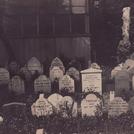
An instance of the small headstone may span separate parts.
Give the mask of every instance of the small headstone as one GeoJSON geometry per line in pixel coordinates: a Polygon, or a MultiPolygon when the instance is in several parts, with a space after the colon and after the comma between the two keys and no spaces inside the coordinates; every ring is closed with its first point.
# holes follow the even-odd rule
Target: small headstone
{"type": "Polygon", "coordinates": [[[34,82],[34,88],[36,93],[39,92],[50,93],[51,91],[51,83],[49,79],[50,78],[48,78],[44,75],[40,75],[34,82]]]}
{"type": "Polygon", "coordinates": [[[3,84],[8,84],[10,78],[8,70],[7,70],[4,68],[0,68],[0,85],[3,84]]]}
{"type": "Polygon", "coordinates": [[[82,92],[87,92],[92,91],[97,92],[101,94],[102,94],[102,70],[91,68],[89,68],[89,69],[81,71],[82,79],[82,92]]]}
{"type": "Polygon", "coordinates": [[[24,82],[19,76],[15,76],[10,80],[9,85],[9,90],[14,92],[15,93],[19,95],[20,94],[24,94],[25,93],[25,89],[24,82]]]}
{"type": "Polygon", "coordinates": [[[31,107],[32,115],[36,115],[38,117],[44,116],[48,116],[52,114],[53,112],[52,106],[48,101],[46,98],[45,99],[43,94],[40,94],[39,96],[39,100],[38,98],[34,104],[33,102],[33,105],[31,107]]]}
{"type": "Polygon", "coordinates": [[[98,108],[96,107],[99,107],[101,105],[101,101],[97,96],[93,94],[88,94],[90,95],[87,95],[85,99],[83,99],[81,103],[82,117],[87,116],[95,116],[98,108]]]}
{"type": "Polygon", "coordinates": [[[68,75],[64,75],[59,81],[59,89],[61,92],[63,91],[70,93],[76,92],[75,91],[74,80],[68,75]],[[68,91],[66,91],[66,90],[67,90],[68,91]]]}
{"type": "Polygon", "coordinates": [[[60,105],[61,101],[63,98],[64,97],[59,94],[55,93],[51,95],[48,97],[48,100],[52,105],[55,109],[56,112],[60,111],[60,105]]]}
{"type": "Polygon", "coordinates": [[[127,112],[128,110],[128,103],[125,101],[120,97],[115,97],[114,100],[112,100],[109,104],[108,115],[111,116],[118,116],[122,114],[127,112]]]}
{"type": "Polygon", "coordinates": [[[34,73],[35,75],[36,71],[40,74],[44,73],[43,72],[43,68],[40,62],[36,57],[32,57],[28,62],[27,65],[29,72],[30,70],[33,75],[34,73]]]}
{"type": "Polygon", "coordinates": [[[63,76],[63,71],[58,67],[56,66],[51,69],[53,70],[50,70],[50,74],[49,75],[50,79],[52,82],[56,79],[58,79],[58,80],[62,78],[63,76]]]}
{"type": "Polygon", "coordinates": [[[70,67],[67,71],[66,74],[70,76],[76,80],[79,81],[80,79],[80,75],[79,71],[75,68],[74,67],[70,67]]]}
{"type": "Polygon", "coordinates": [[[54,58],[51,64],[50,69],[50,70],[54,69],[52,68],[56,66],[59,67],[63,72],[64,74],[65,72],[65,68],[62,61],[57,57],[55,58],[54,58]]]}
{"type": "Polygon", "coordinates": [[[124,90],[127,91],[130,89],[130,79],[129,74],[126,70],[122,70],[118,72],[115,77],[115,94],[116,96],[120,96],[122,91],[124,90]]]}

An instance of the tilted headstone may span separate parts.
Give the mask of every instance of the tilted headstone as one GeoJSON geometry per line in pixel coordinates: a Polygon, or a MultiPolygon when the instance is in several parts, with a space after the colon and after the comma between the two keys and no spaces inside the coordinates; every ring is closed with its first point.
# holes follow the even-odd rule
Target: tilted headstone
{"type": "Polygon", "coordinates": [[[4,68],[0,68],[0,85],[3,84],[8,84],[10,78],[8,70],[7,70],[4,68]]]}
{"type": "Polygon", "coordinates": [[[91,68],[81,71],[82,79],[82,92],[87,92],[91,91],[98,92],[100,94],[102,94],[102,70],[98,69],[91,68]]]}
{"type": "Polygon", "coordinates": [[[60,68],[63,72],[64,74],[65,72],[65,68],[62,61],[57,57],[55,58],[54,58],[52,62],[49,70],[50,70],[54,69],[52,68],[56,66],[60,68]]]}
{"type": "Polygon", "coordinates": [[[72,117],[70,116],[76,117],[77,115],[77,103],[75,102],[74,101],[70,96],[67,96],[63,97],[60,103],[60,110],[62,114],[63,117],[72,117]]]}
{"type": "Polygon", "coordinates": [[[51,104],[50,104],[46,98],[45,99],[43,94],[40,94],[38,99],[37,99],[35,103],[33,103],[33,105],[31,107],[31,111],[33,116],[36,115],[38,117],[44,116],[48,116],[52,114],[53,113],[53,109],[51,104]]]}
{"type": "Polygon", "coordinates": [[[50,70],[50,74],[49,75],[50,79],[52,82],[56,79],[58,79],[58,80],[62,78],[64,73],[63,72],[59,67],[56,66],[51,69],[53,70],[50,70]]]}
{"type": "Polygon", "coordinates": [[[25,89],[24,82],[19,76],[15,76],[10,80],[9,85],[9,90],[12,91],[17,94],[24,94],[25,93],[25,89]]]}
{"type": "Polygon", "coordinates": [[[40,75],[34,82],[34,88],[36,93],[39,92],[50,93],[51,91],[51,81],[48,79],[50,78],[48,78],[44,75],[40,75]]]}
{"type": "Polygon", "coordinates": [[[122,114],[127,112],[128,110],[128,103],[125,101],[120,97],[115,97],[114,100],[113,100],[109,103],[108,114],[110,116],[118,116],[122,114]]]}
{"type": "Polygon", "coordinates": [[[44,73],[43,72],[43,68],[40,62],[36,57],[32,57],[28,62],[27,65],[29,72],[30,70],[33,75],[34,73],[35,75],[36,71],[40,74],[44,73]]]}
{"type": "Polygon", "coordinates": [[[87,116],[95,116],[97,112],[100,112],[96,110],[98,110],[98,107],[101,107],[101,101],[97,96],[93,94],[88,94],[90,95],[87,95],[85,99],[83,99],[81,103],[81,107],[82,117],[87,116]]]}
{"type": "Polygon", "coordinates": [[[79,81],[80,79],[80,73],[76,68],[72,67],[71,67],[67,70],[66,74],[70,76],[76,80],[79,81]]]}
{"type": "Polygon", "coordinates": [[[51,103],[57,113],[58,112],[60,111],[60,107],[61,101],[63,97],[64,96],[62,96],[59,94],[55,93],[53,94],[48,97],[48,101],[51,103]]]}
{"type": "Polygon", "coordinates": [[[59,89],[61,92],[64,91],[70,93],[76,92],[75,91],[74,80],[68,75],[64,75],[59,81],[59,89]]]}
{"type": "Polygon", "coordinates": [[[134,97],[132,97],[132,99],[131,97],[128,103],[129,105],[129,110],[131,110],[134,114],[134,97]]]}
{"type": "Polygon", "coordinates": [[[128,91],[130,88],[130,79],[129,74],[126,70],[122,70],[118,72],[115,77],[115,94],[116,96],[120,96],[122,91],[125,91],[123,90],[128,91]]]}

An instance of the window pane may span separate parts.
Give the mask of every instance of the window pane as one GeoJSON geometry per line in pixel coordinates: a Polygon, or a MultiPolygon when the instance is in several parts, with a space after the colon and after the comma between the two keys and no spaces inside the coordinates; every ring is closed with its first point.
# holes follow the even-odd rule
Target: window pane
{"type": "Polygon", "coordinates": [[[36,33],[37,29],[36,20],[36,16],[26,15],[28,16],[23,16],[23,29],[24,35],[36,35],[37,31],[36,33]]]}
{"type": "Polygon", "coordinates": [[[40,15],[39,22],[39,33],[42,34],[52,34],[53,32],[53,17],[51,16],[44,15],[40,15]]]}
{"type": "Polygon", "coordinates": [[[85,7],[72,7],[72,13],[75,14],[84,14],[86,12],[85,9],[86,11],[85,7]]]}
{"type": "Polygon", "coordinates": [[[69,23],[69,16],[61,15],[57,16],[56,15],[55,22],[55,32],[58,34],[65,34],[69,33],[70,26],[69,23]]]}
{"type": "Polygon", "coordinates": [[[71,22],[72,20],[72,26],[71,24],[72,29],[72,33],[78,34],[82,34],[85,33],[85,16],[83,15],[73,15],[72,18],[71,22]]]}
{"type": "Polygon", "coordinates": [[[21,35],[21,20],[19,16],[5,16],[3,21],[4,29],[6,30],[4,30],[7,35],[12,36],[17,36],[21,35]]]}
{"type": "Polygon", "coordinates": [[[86,6],[86,0],[72,0],[72,6],[86,6]]]}

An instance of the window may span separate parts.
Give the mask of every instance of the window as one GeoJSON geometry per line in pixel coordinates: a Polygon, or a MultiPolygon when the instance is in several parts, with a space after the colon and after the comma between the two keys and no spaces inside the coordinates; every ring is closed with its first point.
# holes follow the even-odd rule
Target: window
{"type": "Polygon", "coordinates": [[[48,35],[53,33],[53,16],[52,16],[41,14],[39,17],[39,33],[40,35],[47,34],[48,34],[48,35]]]}
{"type": "Polygon", "coordinates": [[[70,23],[69,16],[67,15],[60,15],[59,17],[59,15],[55,17],[55,33],[60,34],[68,34],[70,31],[70,24],[69,21],[70,23]]]}

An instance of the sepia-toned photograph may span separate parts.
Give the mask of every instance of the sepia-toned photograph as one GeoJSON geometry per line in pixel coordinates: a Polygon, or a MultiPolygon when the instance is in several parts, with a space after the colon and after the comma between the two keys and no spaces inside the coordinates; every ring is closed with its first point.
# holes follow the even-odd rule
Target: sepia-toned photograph
{"type": "Polygon", "coordinates": [[[134,0],[0,0],[0,134],[134,134],[134,0]]]}

